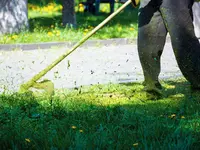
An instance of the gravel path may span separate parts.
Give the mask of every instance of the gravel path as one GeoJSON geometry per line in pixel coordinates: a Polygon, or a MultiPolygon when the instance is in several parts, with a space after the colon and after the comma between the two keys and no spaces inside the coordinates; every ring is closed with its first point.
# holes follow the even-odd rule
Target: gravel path
{"type": "MultiPolygon", "coordinates": [[[[92,47],[88,47],[80,48],[63,61],[57,66],[47,73],[44,78],[47,78],[53,81],[55,85],[55,88],[71,88],[76,87],[82,85],[87,85],[101,83],[117,83],[139,81],[143,81],[143,76],[141,67],[138,56],[137,50],[137,46],[133,44],[123,45],[118,46],[114,45],[110,46],[92,47]],[[70,61],[70,67],[69,67],[68,63],[70,61]]],[[[12,91],[17,91],[20,85],[28,80],[37,73],[43,69],[54,60],[64,52],[67,48],[54,49],[42,50],[20,51],[0,51],[0,90],[2,93],[3,89],[8,89],[12,91]]],[[[182,76],[180,70],[178,69],[170,43],[167,43],[165,46],[164,52],[162,56],[162,70],[160,76],[163,79],[178,76],[182,76]]]]}

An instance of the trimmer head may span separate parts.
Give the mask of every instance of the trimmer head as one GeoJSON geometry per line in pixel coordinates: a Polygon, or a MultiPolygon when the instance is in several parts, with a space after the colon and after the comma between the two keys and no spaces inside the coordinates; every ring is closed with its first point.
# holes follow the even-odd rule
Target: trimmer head
{"type": "Polygon", "coordinates": [[[34,88],[39,90],[43,90],[47,96],[53,96],[54,94],[54,83],[51,81],[47,79],[45,79],[39,82],[34,82],[31,84],[22,84],[20,87],[19,93],[20,92],[21,93],[25,93],[29,91],[30,91],[30,89],[34,88]]]}

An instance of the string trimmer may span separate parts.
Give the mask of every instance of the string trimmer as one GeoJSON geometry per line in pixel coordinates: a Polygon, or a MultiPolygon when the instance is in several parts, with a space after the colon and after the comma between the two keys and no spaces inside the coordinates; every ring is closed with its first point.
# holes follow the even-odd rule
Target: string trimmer
{"type": "Polygon", "coordinates": [[[49,80],[44,80],[40,82],[36,82],[42,77],[49,71],[59,63],[65,58],[73,52],[81,45],[100,29],[115,16],[120,12],[127,6],[131,3],[131,0],[129,0],[125,3],[117,10],[109,16],[102,22],[90,32],[77,43],[69,50],[67,51],[57,59],[51,64],[37,74],[31,79],[27,82],[21,85],[20,88],[19,92],[22,93],[26,92],[31,88],[42,89],[46,91],[50,94],[51,93],[53,93],[54,89],[54,84],[49,80]]]}

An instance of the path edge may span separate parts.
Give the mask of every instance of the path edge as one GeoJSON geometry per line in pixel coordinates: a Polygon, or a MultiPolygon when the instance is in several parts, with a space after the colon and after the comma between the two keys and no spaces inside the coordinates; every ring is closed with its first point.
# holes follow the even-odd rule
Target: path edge
{"type": "MultiPolygon", "coordinates": [[[[16,44],[0,44],[0,51],[8,51],[21,50],[25,51],[28,50],[45,49],[50,49],[56,47],[71,47],[77,43],[78,42],[45,42],[43,43],[28,43],[22,44],[24,43],[16,44]]],[[[137,44],[137,39],[123,38],[112,38],[114,39],[98,40],[90,40],[86,41],[82,46],[79,47],[97,47],[99,46],[122,45],[132,44],[135,45],[137,44]]],[[[170,42],[170,38],[168,36],[166,40],[167,43],[170,42]]]]}

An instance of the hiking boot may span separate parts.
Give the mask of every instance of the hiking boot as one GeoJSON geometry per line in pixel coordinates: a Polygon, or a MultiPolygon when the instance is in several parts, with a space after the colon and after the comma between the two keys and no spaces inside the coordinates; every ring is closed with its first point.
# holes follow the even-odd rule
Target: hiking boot
{"type": "Polygon", "coordinates": [[[143,84],[145,86],[143,90],[144,91],[146,92],[147,99],[149,99],[156,100],[161,98],[162,96],[162,87],[160,83],[159,82],[153,85],[149,84],[147,85],[144,81],[143,84]]]}

